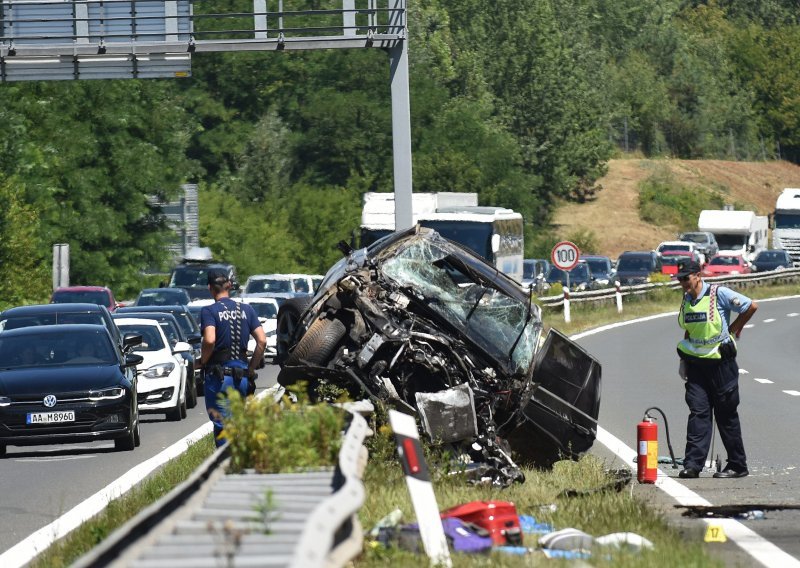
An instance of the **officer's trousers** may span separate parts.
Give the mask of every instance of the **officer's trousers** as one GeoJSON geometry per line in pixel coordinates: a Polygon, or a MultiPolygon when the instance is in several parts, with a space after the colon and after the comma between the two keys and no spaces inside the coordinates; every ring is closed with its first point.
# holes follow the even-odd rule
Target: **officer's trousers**
{"type": "Polygon", "coordinates": [[[695,363],[687,360],[687,380],[685,386],[685,399],[689,409],[684,467],[701,471],[707,458],[713,434],[712,412],[716,420],[721,439],[727,453],[728,465],[737,470],[747,470],[747,462],[742,439],[740,422],[738,413],[739,397],[738,381],[739,369],[734,357],[713,363],[695,363]]]}
{"type": "Polygon", "coordinates": [[[246,375],[237,381],[230,375],[221,375],[206,371],[204,381],[204,389],[205,403],[208,414],[213,424],[215,443],[217,447],[224,445],[225,440],[220,436],[223,430],[223,418],[229,417],[229,406],[227,402],[225,393],[232,388],[238,390],[242,397],[245,398],[248,392],[248,380],[246,375]]]}

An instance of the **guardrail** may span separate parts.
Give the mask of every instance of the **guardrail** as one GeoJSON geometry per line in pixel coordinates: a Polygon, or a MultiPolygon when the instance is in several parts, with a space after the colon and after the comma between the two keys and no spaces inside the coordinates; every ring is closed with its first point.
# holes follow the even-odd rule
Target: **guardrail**
{"type": "MultiPolygon", "coordinates": [[[[611,287],[605,289],[571,293],[555,296],[543,296],[538,299],[543,308],[557,308],[565,305],[565,299],[570,303],[617,301],[621,312],[621,304],[620,299],[629,296],[641,295],[660,289],[675,289],[680,288],[680,282],[672,281],[627,286],[611,287]]],[[[787,269],[756,273],[703,278],[706,282],[722,284],[745,288],[762,282],[787,283],[800,281],[800,268],[787,269]]]]}
{"type": "Polygon", "coordinates": [[[229,458],[227,446],[220,449],[185,482],[119,528],[98,546],[74,564],[73,568],[90,568],[110,566],[141,568],[165,567],[246,566],[328,567],[345,565],[361,552],[364,537],[356,514],[364,503],[365,491],[361,479],[368,457],[363,442],[371,433],[365,418],[349,408],[352,418],[342,442],[337,467],[329,470],[292,474],[223,474],[229,458]]]}

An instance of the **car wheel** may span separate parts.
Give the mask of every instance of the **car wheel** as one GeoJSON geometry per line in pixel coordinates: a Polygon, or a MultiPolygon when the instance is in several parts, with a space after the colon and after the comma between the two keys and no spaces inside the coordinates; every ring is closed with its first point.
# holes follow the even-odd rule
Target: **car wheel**
{"type": "Polygon", "coordinates": [[[194,377],[194,372],[192,372],[189,379],[187,376],[187,397],[186,404],[187,408],[194,408],[197,404],[198,400],[197,383],[194,377]]]}
{"type": "Polygon", "coordinates": [[[166,417],[167,421],[181,421],[182,417],[180,397],[177,397],[177,400],[175,406],[165,412],[166,417]]]}
{"type": "Polygon", "coordinates": [[[181,419],[185,419],[187,416],[187,402],[186,397],[184,397],[184,401],[181,403],[180,408],[180,415],[181,419]]]}
{"type": "Polygon", "coordinates": [[[307,297],[301,297],[297,298],[289,298],[282,304],[278,311],[276,326],[276,345],[277,353],[275,360],[279,365],[286,359],[289,350],[292,345],[294,333],[303,312],[307,309],[311,302],[311,298],[307,297]]]}
{"type": "Polygon", "coordinates": [[[135,435],[136,427],[132,427],[130,432],[125,437],[114,439],[115,450],[120,451],[132,451],[136,445],[135,441],[136,433],[135,435]]]}
{"type": "Polygon", "coordinates": [[[325,366],[346,332],[345,326],[339,319],[319,319],[314,322],[286,359],[286,366],[307,365],[325,366]]]}
{"type": "Polygon", "coordinates": [[[135,447],[139,447],[141,443],[140,432],[140,424],[138,419],[137,419],[134,437],[134,445],[135,447]]]}

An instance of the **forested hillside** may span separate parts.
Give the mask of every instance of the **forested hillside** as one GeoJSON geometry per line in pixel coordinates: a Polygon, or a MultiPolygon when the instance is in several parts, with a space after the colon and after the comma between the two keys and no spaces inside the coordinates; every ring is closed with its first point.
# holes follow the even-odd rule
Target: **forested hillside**
{"type": "MultiPolygon", "coordinates": [[[[390,103],[386,55],[378,50],[274,53],[195,54],[191,80],[0,84],[0,193],[5,205],[0,216],[3,301],[14,303],[39,299],[48,292],[51,244],[64,241],[72,244],[72,282],[109,284],[123,297],[141,286],[140,270],[163,261],[163,230],[145,198],[149,194],[171,195],[184,180],[201,183],[201,239],[219,256],[239,265],[242,274],[270,271],[322,271],[339,255],[332,246],[357,226],[362,192],[392,190],[390,103]]],[[[481,203],[509,206],[525,214],[528,255],[539,254],[550,246],[552,205],[560,199],[581,200],[593,195],[611,157],[621,153],[694,159],[763,160],[779,158],[800,163],[800,13],[794,0],[580,0],[494,0],[409,0],[412,129],[415,191],[478,191],[481,203]]],[[[285,9],[336,7],[335,0],[284,0],[285,9]]],[[[213,0],[194,8],[214,12],[213,0]]],[[[253,2],[236,0],[246,13],[253,2]]]]}

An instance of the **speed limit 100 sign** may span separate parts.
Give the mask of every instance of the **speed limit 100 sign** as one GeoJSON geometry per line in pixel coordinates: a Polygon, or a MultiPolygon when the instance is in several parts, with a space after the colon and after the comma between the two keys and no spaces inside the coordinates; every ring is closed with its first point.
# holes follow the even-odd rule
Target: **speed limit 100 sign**
{"type": "Polygon", "coordinates": [[[555,245],[551,254],[551,258],[553,265],[562,270],[569,271],[577,265],[580,254],[578,247],[574,243],[567,241],[562,241],[555,245]]]}

